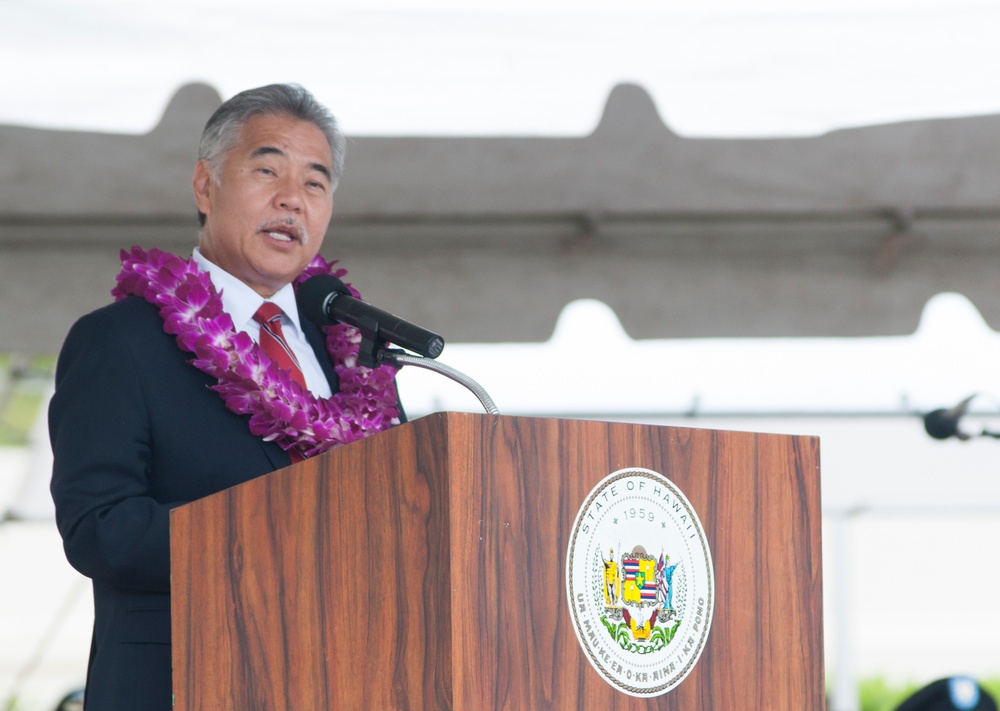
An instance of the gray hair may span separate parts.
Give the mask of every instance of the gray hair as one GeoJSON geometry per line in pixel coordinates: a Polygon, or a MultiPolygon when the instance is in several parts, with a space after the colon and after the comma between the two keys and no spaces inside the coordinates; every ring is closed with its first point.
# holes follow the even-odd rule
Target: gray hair
{"type": "MultiPolygon", "coordinates": [[[[315,99],[311,93],[298,84],[274,84],[243,91],[223,103],[209,119],[203,131],[198,152],[198,160],[204,160],[210,166],[217,180],[226,154],[237,142],[242,129],[250,118],[262,115],[273,116],[286,116],[313,124],[321,130],[328,141],[333,161],[331,168],[333,190],[337,187],[343,168],[346,141],[335,118],[329,110],[315,99]]],[[[204,225],[205,215],[199,211],[199,223],[204,225]]]]}

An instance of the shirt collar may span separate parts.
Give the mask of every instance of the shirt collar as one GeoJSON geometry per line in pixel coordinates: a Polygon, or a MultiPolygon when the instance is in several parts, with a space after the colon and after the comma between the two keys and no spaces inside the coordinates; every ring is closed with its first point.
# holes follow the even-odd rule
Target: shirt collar
{"type": "MultiPolygon", "coordinates": [[[[259,307],[265,300],[249,286],[202,255],[197,246],[193,253],[193,258],[198,267],[209,274],[210,279],[220,295],[224,309],[230,315],[237,330],[247,330],[247,325],[253,322],[253,317],[259,307]]],[[[292,284],[287,284],[267,300],[277,304],[283,311],[286,317],[298,332],[302,333],[294,290],[292,284]]]]}

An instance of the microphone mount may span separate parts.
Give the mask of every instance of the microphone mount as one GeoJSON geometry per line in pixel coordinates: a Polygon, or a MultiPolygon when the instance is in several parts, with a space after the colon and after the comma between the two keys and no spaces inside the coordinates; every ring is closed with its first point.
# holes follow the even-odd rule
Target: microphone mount
{"type": "Polygon", "coordinates": [[[357,362],[364,367],[374,368],[384,363],[401,369],[405,364],[423,368],[445,376],[469,389],[478,399],[488,414],[499,415],[499,411],[492,399],[483,387],[472,378],[452,367],[429,358],[408,353],[400,349],[392,349],[378,337],[378,326],[372,318],[362,318],[356,326],[361,333],[362,338],[357,362]]]}
{"type": "Polygon", "coordinates": [[[478,399],[488,414],[499,416],[500,412],[484,388],[470,377],[446,364],[427,358],[406,353],[397,349],[382,348],[378,354],[380,362],[386,362],[400,368],[406,365],[410,365],[430,370],[445,376],[469,389],[478,399]]]}

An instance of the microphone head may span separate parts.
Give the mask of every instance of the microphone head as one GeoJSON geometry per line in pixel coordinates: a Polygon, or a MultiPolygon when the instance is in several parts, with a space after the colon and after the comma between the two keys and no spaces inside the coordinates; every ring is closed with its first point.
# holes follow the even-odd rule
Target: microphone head
{"type": "Polygon", "coordinates": [[[356,298],[342,281],[332,276],[323,274],[310,277],[298,287],[296,296],[300,311],[305,318],[320,326],[332,325],[339,322],[360,329],[363,336],[379,344],[392,343],[430,358],[435,358],[443,351],[444,341],[440,336],[405,321],[394,315],[371,306],[356,298]]]}
{"type": "Polygon", "coordinates": [[[958,435],[958,429],[959,417],[954,416],[952,412],[947,409],[941,408],[924,414],[923,419],[926,433],[933,438],[938,439],[946,439],[958,435]]]}
{"type": "Polygon", "coordinates": [[[968,412],[970,404],[977,394],[972,394],[953,407],[936,409],[925,414],[923,420],[926,433],[936,439],[946,439],[953,437],[963,440],[969,439],[970,435],[962,431],[959,426],[960,419],[968,412]]]}
{"type": "Polygon", "coordinates": [[[328,312],[327,306],[332,297],[337,294],[351,295],[349,288],[339,279],[331,275],[319,274],[311,277],[301,284],[296,293],[296,299],[303,315],[312,322],[321,326],[331,325],[337,322],[331,318],[328,312]]]}

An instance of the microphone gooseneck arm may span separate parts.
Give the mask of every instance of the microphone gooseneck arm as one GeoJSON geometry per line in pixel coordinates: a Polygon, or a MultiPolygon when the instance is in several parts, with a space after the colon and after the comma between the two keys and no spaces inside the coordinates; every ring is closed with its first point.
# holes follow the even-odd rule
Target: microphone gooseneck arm
{"type": "Polygon", "coordinates": [[[450,366],[425,357],[408,354],[395,349],[382,349],[378,354],[379,361],[398,366],[409,365],[420,367],[436,372],[449,378],[469,389],[479,400],[488,414],[495,415],[501,414],[492,399],[481,385],[465,374],[450,366]]]}

